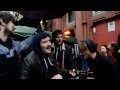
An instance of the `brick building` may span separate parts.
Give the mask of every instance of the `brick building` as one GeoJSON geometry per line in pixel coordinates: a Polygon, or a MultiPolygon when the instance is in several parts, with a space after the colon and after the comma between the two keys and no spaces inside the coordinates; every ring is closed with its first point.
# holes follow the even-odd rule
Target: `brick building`
{"type": "Polygon", "coordinates": [[[76,37],[80,40],[87,38],[91,38],[92,35],[90,29],[91,24],[90,26],[91,21],[90,23],[91,20],[90,19],[92,18],[88,17],[92,15],[91,12],[87,11],[72,11],[67,13],[61,18],[53,19],[48,21],[49,24],[51,21],[52,25],[52,26],[49,28],[53,31],[57,29],[61,29],[63,32],[67,30],[74,30],[75,36],[76,37]]]}
{"type": "Polygon", "coordinates": [[[53,20],[48,20],[48,24],[51,24],[51,27],[49,29],[53,31],[57,29],[61,29],[63,32],[67,30],[74,30],[75,36],[76,37],[77,37],[79,41],[84,39],[89,38],[93,39],[94,41],[98,43],[98,51],[100,51],[100,46],[103,44],[107,44],[107,45],[111,43],[116,43],[118,33],[120,32],[120,11],[73,11],[66,13],[62,18],[52,19],[53,20]]]}

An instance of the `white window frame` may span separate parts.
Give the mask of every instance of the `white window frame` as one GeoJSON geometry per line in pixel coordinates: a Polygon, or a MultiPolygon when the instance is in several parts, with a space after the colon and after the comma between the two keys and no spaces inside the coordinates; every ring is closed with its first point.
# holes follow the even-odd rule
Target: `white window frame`
{"type": "MultiPolygon", "coordinates": [[[[68,13],[66,13],[66,26],[67,26],[71,25],[75,23],[75,20],[71,22],[68,22],[68,16],[69,18],[68,13]]],[[[73,12],[75,13],[74,10],[73,12]]],[[[74,13],[74,15],[75,15],[75,14],[74,13]]]]}
{"type": "Polygon", "coordinates": [[[97,11],[92,11],[92,16],[98,15],[105,12],[107,11],[99,11],[95,12],[97,11]]]}
{"type": "Polygon", "coordinates": [[[112,22],[108,22],[108,32],[116,31],[115,30],[116,27],[115,26],[115,21],[110,21],[112,22]]]}

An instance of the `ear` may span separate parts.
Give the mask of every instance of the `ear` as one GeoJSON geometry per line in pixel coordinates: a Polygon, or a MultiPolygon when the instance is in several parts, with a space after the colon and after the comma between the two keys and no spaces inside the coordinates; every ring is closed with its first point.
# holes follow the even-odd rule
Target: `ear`
{"type": "Polygon", "coordinates": [[[5,26],[6,25],[0,17],[0,25],[5,26]]]}

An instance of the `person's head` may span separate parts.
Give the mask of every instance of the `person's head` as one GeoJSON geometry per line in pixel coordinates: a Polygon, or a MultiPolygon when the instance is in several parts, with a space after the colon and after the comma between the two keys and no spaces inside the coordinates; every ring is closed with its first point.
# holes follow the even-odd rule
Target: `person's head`
{"type": "Polygon", "coordinates": [[[6,12],[0,12],[0,39],[4,42],[6,42],[7,38],[13,35],[14,34],[15,24],[14,26],[15,22],[15,19],[10,13],[6,12]]]}
{"type": "MultiPolygon", "coordinates": [[[[38,34],[33,38],[33,44],[32,42],[33,50],[34,50],[37,55],[38,53],[38,56],[42,55],[47,55],[51,53],[51,36],[50,38],[49,34],[43,32],[38,34]]],[[[41,56],[41,57],[42,57],[43,56],[41,56]]]]}
{"type": "Polygon", "coordinates": [[[79,47],[81,55],[85,56],[84,57],[84,59],[91,58],[93,57],[91,57],[93,53],[97,52],[97,44],[91,40],[90,39],[86,39],[81,41],[80,40],[79,47]]]}
{"type": "Polygon", "coordinates": [[[56,30],[52,33],[52,37],[54,42],[55,43],[59,45],[61,45],[63,41],[63,32],[60,30],[56,30]]]}
{"type": "Polygon", "coordinates": [[[101,53],[103,54],[107,54],[109,50],[107,46],[108,45],[102,45],[101,48],[101,53]]]}

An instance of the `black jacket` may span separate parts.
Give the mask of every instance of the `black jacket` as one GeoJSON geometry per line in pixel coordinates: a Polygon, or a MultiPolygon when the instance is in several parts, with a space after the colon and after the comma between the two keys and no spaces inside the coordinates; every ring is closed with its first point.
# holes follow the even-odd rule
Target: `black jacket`
{"type": "Polygon", "coordinates": [[[6,58],[0,55],[0,80],[14,80],[19,78],[19,62],[17,60],[17,56],[12,57],[10,58],[6,58]]]}
{"type": "Polygon", "coordinates": [[[117,62],[120,62],[120,53],[118,53],[119,48],[120,50],[120,45],[118,44],[117,43],[114,47],[113,53],[113,57],[117,59],[117,62]]]}
{"type": "Polygon", "coordinates": [[[78,55],[77,58],[73,59],[76,61],[76,65],[78,70],[88,70],[89,68],[87,61],[84,59],[82,55],[78,55]]]}
{"type": "Polygon", "coordinates": [[[46,67],[44,60],[40,59],[38,55],[33,51],[25,58],[26,59],[22,62],[20,74],[20,79],[31,79],[35,80],[44,79],[48,79],[52,78],[55,74],[61,74],[61,72],[56,63],[51,59],[50,58],[52,65],[53,63],[53,66],[48,64],[50,63],[46,60],[48,66],[48,70],[46,67]]]}
{"type": "Polygon", "coordinates": [[[115,65],[111,58],[108,57],[100,54],[98,52],[97,55],[95,59],[96,60],[87,60],[90,70],[93,71],[95,79],[100,80],[120,80],[120,76],[118,70],[115,65]]]}
{"type": "MultiPolygon", "coordinates": [[[[70,70],[77,68],[76,67],[73,54],[72,51],[72,49],[69,45],[65,44],[65,48],[66,50],[64,52],[64,68],[70,70]]],[[[60,46],[55,45],[53,52],[53,56],[54,56],[56,61],[60,63],[61,65],[62,61],[62,58],[63,52],[64,51],[60,50],[60,46]],[[58,55],[57,60],[56,60],[57,48],[58,48],[59,46],[58,52],[58,54],[57,57],[58,55]]]]}
{"type": "Polygon", "coordinates": [[[34,51],[30,53],[25,59],[22,63],[21,67],[20,76],[21,79],[49,79],[56,74],[61,74],[61,71],[63,75],[67,74],[68,72],[69,71],[59,69],[59,68],[56,63],[56,62],[53,58],[52,56],[51,58],[51,54],[45,55],[43,55],[42,50],[40,46],[40,42],[43,36],[45,35],[49,36],[48,35],[47,33],[41,33],[37,34],[36,36],[34,36],[32,44],[33,50],[34,51]]]}

